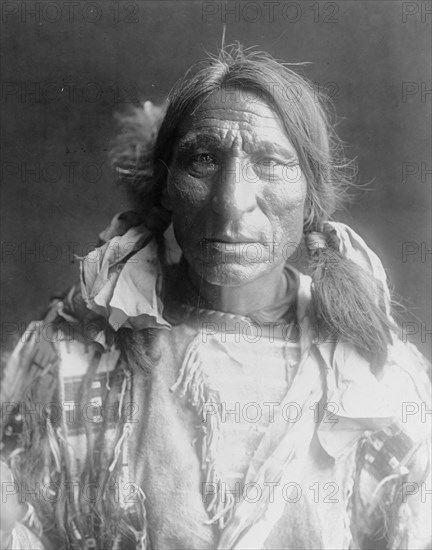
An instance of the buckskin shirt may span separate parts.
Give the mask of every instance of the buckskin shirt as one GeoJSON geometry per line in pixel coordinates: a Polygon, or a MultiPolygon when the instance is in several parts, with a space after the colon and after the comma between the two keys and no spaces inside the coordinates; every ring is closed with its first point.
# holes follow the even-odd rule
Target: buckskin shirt
{"type": "MultiPolygon", "coordinates": [[[[395,338],[382,371],[378,375],[350,343],[316,334],[310,312],[311,279],[287,264],[285,271],[288,291],[284,301],[249,318],[198,307],[196,295],[185,280],[182,262],[162,271],[157,258],[157,246],[148,230],[139,224],[115,236],[81,261],[81,284],[53,304],[44,322],[32,323],[7,365],[2,391],[4,447],[15,481],[8,494],[16,493],[25,504],[26,516],[13,530],[10,548],[26,548],[22,531],[38,533],[46,548],[262,549],[279,548],[344,549],[382,544],[386,536],[388,548],[430,549],[431,526],[430,491],[430,388],[425,361],[414,347],[395,338]],[[385,521],[389,532],[381,531],[385,521]]],[[[343,254],[371,272],[385,285],[385,274],[379,259],[348,226],[332,223],[343,254]]]]}

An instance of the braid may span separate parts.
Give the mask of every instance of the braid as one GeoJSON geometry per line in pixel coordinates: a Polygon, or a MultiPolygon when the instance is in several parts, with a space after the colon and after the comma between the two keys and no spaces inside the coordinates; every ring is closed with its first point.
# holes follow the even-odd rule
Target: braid
{"type": "Polygon", "coordinates": [[[391,341],[391,330],[394,328],[386,313],[384,291],[381,283],[370,273],[351,260],[343,256],[339,251],[339,242],[328,224],[322,224],[306,234],[306,242],[312,265],[312,306],[320,335],[336,334],[338,339],[342,339],[352,342],[361,353],[372,363],[372,367],[376,370],[384,363],[387,353],[387,346],[391,341]]]}

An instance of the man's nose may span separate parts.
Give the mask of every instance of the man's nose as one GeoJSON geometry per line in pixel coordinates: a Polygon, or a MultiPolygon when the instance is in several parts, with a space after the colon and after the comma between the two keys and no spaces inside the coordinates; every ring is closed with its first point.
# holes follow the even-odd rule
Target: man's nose
{"type": "Polygon", "coordinates": [[[232,219],[238,219],[245,213],[253,211],[257,205],[255,191],[254,179],[251,175],[251,166],[241,159],[237,158],[232,158],[224,167],[220,174],[220,178],[215,187],[214,195],[212,201],[213,211],[222,216],[226,216],[232,219]]]}

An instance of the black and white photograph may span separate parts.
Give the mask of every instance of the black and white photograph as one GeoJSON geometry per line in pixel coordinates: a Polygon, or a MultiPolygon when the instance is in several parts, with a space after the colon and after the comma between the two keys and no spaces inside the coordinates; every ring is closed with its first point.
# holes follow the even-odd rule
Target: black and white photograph
{"type": "Polygon", "coordinates": [[[432,130],[432,1],[426,0],[0,0],[1,136],[1,189],[0,549],[8,550],[432,550],[431,258],[432,130]]]}

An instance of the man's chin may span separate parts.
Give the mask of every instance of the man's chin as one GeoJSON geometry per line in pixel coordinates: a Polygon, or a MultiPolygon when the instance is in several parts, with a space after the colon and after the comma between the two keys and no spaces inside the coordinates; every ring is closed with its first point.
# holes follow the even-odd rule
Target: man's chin
{"type": "Polygon", "coordinates": [[[201,264],[197,270],[199,277],[208,283],[216,286],[237,287],[247,284],[257,279],[265,274],[269,269],[269,265],[261,263],[244,265],[232,262],[234,263],[205,264],[201,264]]]}

